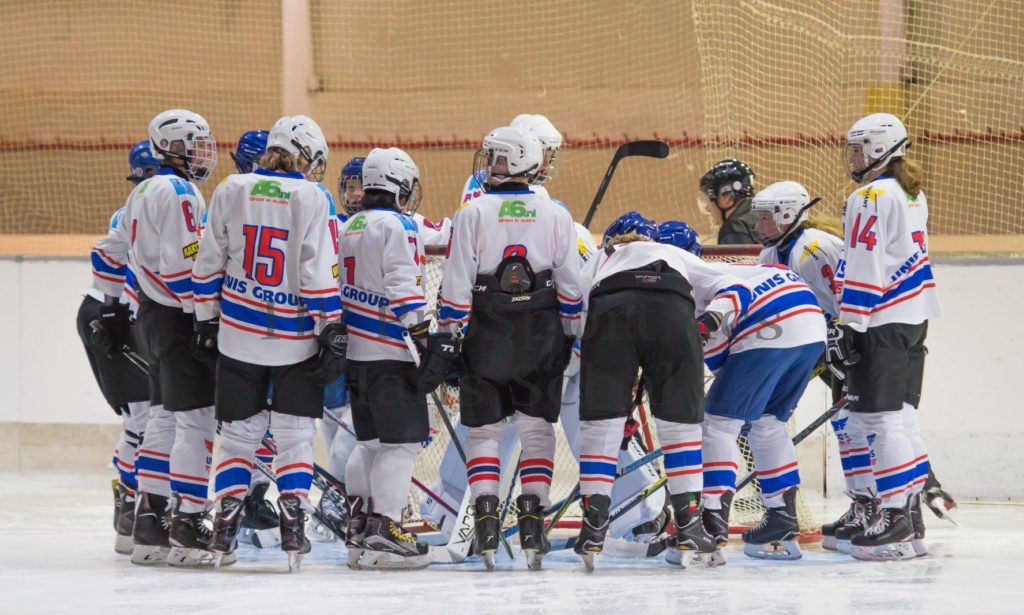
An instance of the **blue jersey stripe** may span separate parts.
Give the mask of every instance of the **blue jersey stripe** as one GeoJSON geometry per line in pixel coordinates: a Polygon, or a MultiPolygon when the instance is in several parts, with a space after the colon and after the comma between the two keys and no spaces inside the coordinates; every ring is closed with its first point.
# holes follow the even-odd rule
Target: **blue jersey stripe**
{"type": "Polygon", "coordinates": [[[817,306],[817,301],[813,293],[806,288],[786,293],[770,301],[744,317],[741,322],[733,331],[731,337],[736,338],[745,331],[765,320],[784,311],[801,306],[808,305],[817,306]]]}
{"type": "Polygon", "coordinates": [[[253,309],[233,301],[224,295],[221,302],[221,310],[224,315],[238,321],[262,328],[271,328],[278,331],[298,333],[306,333],[312,331],[314,327],[314,319],[308,315],[300,316],[286,316],[269,313],[253,309]]]}
{"type": "Polygon", "coordinates": [[[376,319],[372,317],[360,314],[348,309],[345,313],[345,320],[346,324],[360,330],[380,336],[401,341],[404,339],[403,335],[406,330],[403,326],[376,319]]]}

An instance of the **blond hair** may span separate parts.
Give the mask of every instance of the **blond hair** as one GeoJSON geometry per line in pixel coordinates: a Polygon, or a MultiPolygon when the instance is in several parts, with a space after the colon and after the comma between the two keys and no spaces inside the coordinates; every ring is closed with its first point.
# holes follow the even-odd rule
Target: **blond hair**
{"type": "Polygon", "coordinates": [[[652,241],[650,238],[634,232],[627,233],[610,237],[603,243],[605,247],[638,241],[645,241],[649,242],[652,241]]]}
{"type": "Polygon", "coordinates": [[[831,234],[838,237],[843,237],[842,226],[840,220],[826,216],[822,216],[813,219],[809,218],[801,222],[801,228],[810,228],[831,234]]]}
{"type": "Polygon", "coordinates": [[[282,148],[276,147],[271,147],[266,152],[259,160],[259,167],[268,171],[276,171],[293,172],[297,171],[297,164],[296,157],[282,148]]]}
{"type": "Polygon", "coordinates": [[[924,172],[923,168],[917,163],[904,157],[898,157],[891,160],[888,166],[888,170],[901,186],[906,193],[913,199],[921,192],[923,186],[924,172]]]}

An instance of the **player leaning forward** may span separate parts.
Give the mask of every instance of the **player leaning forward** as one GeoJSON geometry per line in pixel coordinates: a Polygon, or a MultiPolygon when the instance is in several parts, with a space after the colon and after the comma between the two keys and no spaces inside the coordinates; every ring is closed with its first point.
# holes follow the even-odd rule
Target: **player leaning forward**
{"type": "Polygon", "coordinates": [[[531,568],[537,568],[548,547],[543,531],[543,510],[550,505],[549,497],[555,448],[554,423],[558,420],[563,376],[582,307],[579,288],[580,262],[574,225],[568,210],[530,189],[530,183],[542,166],[542,146],[536,136],[511,126],[492,130],[475,157],[474,176],[483,178],[484,195],[468,202],[456,215],[450,254],[445,266],[441,297],[440,325],[458,333],[468,322],[464,344],[460,392],[461,421],[468,429],[466,442],[468,486],[475,505],[475,549],[491,569],[500,531],[497,514],[500,471],[499,443],[505,417],[514,415],[522,446],[520,477],[522,495],[517,499],[521,544],[531,568]]]}
{"type": "Polygon", "coordinates": [[[928,320],[942,313],[927,252],[927,201],[921,189],[921,168],[904,157],[908,139],[905,127],[891,114],[872,114],[857,121],[848,132],[846,150],[847,172],[861,187],[849,196],[843,210],[844,246],[839,314],[843,336],[830,336],[829,360],[843,360],[848,367],[849,431],[875,435],[872,443],[874,490],[881,506],[862,532],[851,537],[852,554],[859,559],[903,559],[915,556],[913,514],[921,515],[917,500],[927,478],[927,453],[917,425],[917,408],[921,394],[928,320]]]}
{"type": "Polygon", "coordinates": [[[307,116],[286,116],[277,121],[269,134],[267,150],[253,173],[231,175],[213,192],[208,221],[193,274],[197,323],[194,345],[195,353],[217,360],[217,417],[222,423],[214,484],[218,503],[211,550],[224,554],[234,551],[255,454],[269,427],[273,432],[278,450],[275,458],[282,549],[289,553],[289,567],[294,570],[310,547],[303,528],[312,478],[315,420],[322,416],[323,382],[335,379],[343,367],[345,337],[335,273],[336,246],[331,225],[336,223],[327,197],[316,183],[326,166],[327,146],[319,126],[307,116]]]}

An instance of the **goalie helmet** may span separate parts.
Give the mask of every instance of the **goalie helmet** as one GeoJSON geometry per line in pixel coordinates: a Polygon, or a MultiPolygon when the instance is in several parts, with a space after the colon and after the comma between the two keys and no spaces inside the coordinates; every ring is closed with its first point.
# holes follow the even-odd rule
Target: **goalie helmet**
{"type": "Polygon", "coordinates": [[[543,159],[541,140],[528,131],[510,126],[496,128],[484,138],[481,149],[475,153],[473,175],[479,177],[484,177],[483,187],[486,192],[488,187],[510,182],[532,183],[540,170],[543,159]]]}
{"type": "Polygon", "coordinates": [[[354,157],[346,163],[339,174],[338,191],[343,208],[347,215],[353,215],[361,209],[360,201],[363,193],[362,180],[362,171],[366,157],[354,157]]]}
{"type": "Polygon", "coordinates": [[[752,195],[756,176],[750,166],[737,159],[726,159],[715,164],[700,180],[700,189],[712,202],[716,202],[719,196],[726,193],[732,193],[737,200],[752,195]]]}
{"type": "Polygon", "coordinates": [[[151,151],[149,140],[142,140],[135,144],[131,149],[128,156],[128,160],[130,168],[130,175],[126,177],[127,180],[137,184],[143,180],[155,174],[160,169],[160,162],[153,155],[151,151]]]}
{"type": "Polygon", "coordinates": [[[243,174],[253,172],[258,166],[259,159],[266,153],[269,132],[263,130],[246,131],[239,139],[235,151],[230,154],[235,164],[238,173],[243,174]]]}
{"type": "Polygon", "coordinates": [[[419,169],[410,156],[400,148],[374,148],[365,159],[362,166],[362,187],[364,191],[380,190],[393,194],[397,210],[408,215],[414,214],[422,198],[422,189],[419,179],[419,169]]]}
{"type": "Polygon", "coordinates": [[[537,137],[541,144],[543,158],[541,167],[534,182],[542,184],[554,178],[557,174],[557,153],[563,145],[563,136],[545,116],[537,114],[519,114],[509,126],[524,130],[537,137]]]}
{"type": "Polygon", "coordinates": [[[149,124],[148,129],[151,150],[154,157],[159,160],[170,158],[180,160],[184,166],[184,171],[195,183],[200,183],[208,178],[216,165],[217,157],[216,142],[209,129],[209,125],[202,116],[185,109],[171,109],[156,115],[149,124]]]}
{"type": "Polygon", "coordinates": [[[630,234],[635,234],[648,240],[657,242],[659,234],[657,225],[653,220],[646,218],[637,211],[629,211],[617,218],[605,231],[603,241],[603,246],[608,246],[613,238],[630,234]]]}
{"type": "Polygon", "coordinates": [[[783,181],[772,184],[756,194],[752,200],[751,207],[757,214],[755,229],[765,246],[774,246],[790,235],[800,223],[807,218],[806,212],[818,199],[812,201],[806,189],[800,184],[794,181],[783,181]]]}
{"type": "Polygon", "coordinates": [[[908,133],[902,122],[894,115],[886,113],[875,113],[859,119],[848,131],[844,155],[848,175],[857,183],[861,183],[873,170],[883,167],[892,157],[905,157],[905,150],[908,145],[908,133]]]}
{"type": "Polygon", "coordinates": [[[276,147],[284,150],[297,157],[307,169],[304,175],[309,181],[318,182],[322,181],[327,168],[328,147],[322,131],[317,123],[311,118],[301,115],[294,116],[282,116],[273,126],[268,136],[267,148],[276,147]]]}
{"type": "Polygon", "coordinates": [[[697,233],[687,224],[681,221],[668,221],[661,223],[658,227],[658,236],[657,241],[663,244],[672,245],[698,256],[702,254],[702,247],[697,233]]]}

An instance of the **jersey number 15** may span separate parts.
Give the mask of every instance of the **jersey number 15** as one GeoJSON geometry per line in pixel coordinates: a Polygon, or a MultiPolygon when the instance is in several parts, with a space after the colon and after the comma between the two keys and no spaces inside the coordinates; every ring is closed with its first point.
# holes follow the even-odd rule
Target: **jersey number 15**
{"type": "Polygon", "coordinates": [[[255,279],[259,284],[269,286],[279,286],[283,279],[285,263],[285,253],[282,247],[278,247],[274,242],[286,242],[289,235],[289,230],[270,227],[264,227],[253,225],[244,225],[242,229],[245,239],[243,267],[249,279],[255,279]]]}

